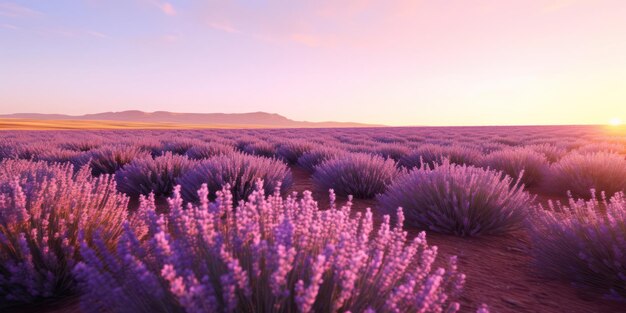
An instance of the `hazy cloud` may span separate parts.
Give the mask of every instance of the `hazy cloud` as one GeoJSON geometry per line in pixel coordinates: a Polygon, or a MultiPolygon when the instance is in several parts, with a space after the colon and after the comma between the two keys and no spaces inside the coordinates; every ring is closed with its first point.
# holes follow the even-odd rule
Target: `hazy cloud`
{"type": "Polygon", "coordinates": [[[314,35],[296,33],[292,35],[291,34],[291,39],[295,42],[303,44],[310,47],[319,47],[322,43],[322,38],[319,37],[314,35]]]}
{"type": "Polygon", "coordinates": [[[0,2],[0,16],[3,16],[13,18],[31,17],[32,16],[40,15],[41,13],[39,12],[24,6],[22,6],[12,2],[0,2]]]}
{"type": "Polygon", "coordinates": [[[10,24],[0,24],[0,27],[5,29],[16,30],[20,29],[20,28],[14,25],[10,24]]]}
{"type": "Polygon", "coordinates": [[[225,23],[220,23],[213,22],[209,23],[209,25],[210,27],[215,29],[218,30],[231,33],[241,33],[240,31],[229,24],[225,23]]]}
{"type": "Polygon", "coordinates": [[[95,31],[84,31],[85,34],[93,37],[102,38],[109,38],[109,36],[103,33],[95,31]]]}
{"type": "Polygon", "coordinates": [[[52,28],[48,29],[44,29],[36,32],[45,36],[58,37],[71,38],[75,38],[79,39],[84,38],[99,38],[103,39],[105,38],[109,38],[109,36],[103,33],[91,30],[72,29],[62,28],[52,28]]]}
{"type": "Polygon", "coordinates": [[[172,34],[169,34],[162,36],[160,39],[163,43],[170,44],[178,42],[180,39],[180,35],[172,34]]]}
{"type": "Polygon", "coordinates": [[[340,42],[345,45],[350,45],[352,40],[365,43],[371,39],[364,34],[361,30],[368,28],[380,29],[381,34],[390,28],[399,27],[398,24],[413,22],[419,6],[414,0],[401,0],[391,3],[379,0],[368,1],[358,0],[335,1],[327,0],[318,1],[301,1],[293,2],[287,5],[280,1],[271,1],[254,3],[246,2],[205,2],[197,10],[206,24],[215,29],[233,33],[245,33],[254,38],[261,38],[266,41],[277,42],[290,42],[313,47],[335,46],[340,42]]]}
{"type": "Polygon", "coordinates": [[[161,10],[164,14],[171,16],[172,16],[176,15],[176,11],[174,7],[171,3],[165,2],[163,3],[157,3],[157,5],[161,10]]]}

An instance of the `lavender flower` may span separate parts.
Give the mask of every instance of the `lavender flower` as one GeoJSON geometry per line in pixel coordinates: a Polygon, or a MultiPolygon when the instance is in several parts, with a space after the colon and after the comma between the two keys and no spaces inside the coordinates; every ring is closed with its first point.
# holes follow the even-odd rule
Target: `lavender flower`
{"type": "MultiPolygon", "coordinates": [[[[80,238],[89,246],[92,242],[93,233],[98,230],[106,240],[102,241],[102,246],[113,247],[122,232],[122,225],[127,219],[126,210],[128,199],[115,191],[115,184],[111,177],[105,176],[93,179],[86,167],[75,173],[71,165],[49,165],[43,162],[18,161],[8,160],[0,163],[0,307],[15,303],[32,302],[44,298],[66,295],[76,291],[76,282],[71,270],[80,258],[79,250],[80,238]]],[[[132,224],[139,229],[139,223],[132,224]]]]}
{"type": "Polygon", "coordinates": [[[626,301],[626,237],[626,199],[623,193],[617,193],[608,201],[603,193],[599,201],[592,190],[593,197],[589,201],[569,199],[568,206],[550,202],[547,208],[542,206],[536,206],[534,218],[528,222],[533,243],[533,253],[538,270],[549,277],[568,281],[594,294],[603,294],[605,298],[626,301]]]}
{"type": "Polygon", "coordinates": [[[526,146],[526,148],[543,154],[550,163],[554,163],[558,161],[568,153],[565,148],[555,145],[547,143],[542,144],[538,144],[526,146]]]}
{"type": "Polygon", "coordinates": [[[116,174],[116,180],[120,191],[132,197],[137,197],[140,195],[147,195],[151,193],[158,197],[163,196],[170,196],[176,179],[188,171],[194,163],[185,156],[175,155],[168,151],[167,153],[154,159],[150,158],[144,158],[136,159],[119,170],[116,174]]]}
{"type": "Polygon", "coordinates": [[[312,149],[312,145],[304,140],[292,140],[280,145],[276,152],[278,157],[282,159],[289,164],[293,164],[297,163],[299,157],[312,149]]]}
{"type": "Polygon", "coordinates": [[[256,179],[263,179],[265,182],[265,190],[269,193],[282,183],[282,188],[288,189],[292,184],[292,176],[290,171],[285,164],[278,160],[236,153],[231,154],[215,157],[199,162],[184,175],[180,177],[177,181],[182,187],[182,192],[183,198],[187,201],[195,201],[199,200],[197,191],[203,184],[207,184],[211,190],[220,190],[227,185],[230,186],[234,201],[245,200],[254,191],[256,179]]]}
{"type": "Polygon", "coordinates": [[[564,194],[569,191],[572,196],[582,198],[590,198],[589,190],[592,189],[603,191],[610,196],[617,192],[622,192],[626,191],[626,159],[622,156],[618,154],[600,152],[591,154],[581,154],[573,153],[564,157],[558,162],[552,165],[546,182],[547,186],[550,190],[564,194]]]}
{"type": "Polygon", "coordinates": [[[242,151],[246,153],[258,156],[273,158],[276,154],[277,149],[274,144],[268,142],[262,141],[250,143],[243,147],[242,151]]]}
{"type": "Polygon", "coordinates": [[[398,175],[396,164],[393,160],[366,154],[347,154],[340,157],[327,160],[315,168],[315,172],[312,177],[315,184],[321,189],[332,189],[340,195],[352,195],[358,198],[371,198],[380,193],[384,192],[393,179],[398,175]]]}
{"type": "Polygon", "coordinates": [[[206,184],[200,190],[200,205],[183,208],[179,189],[175,187],[168,214],[157,219],[152,206],[144,207],[149,233],[140,245],[127,244],[139,240],[130,228],[126,228],[117,250],[83,247],[84,261],[78,264],[75,271],[81,280],[84,293],[81,299],[84,312],[152,312],[157,311],[180,312],[237,311],[260,312],[312,312],[346,311],[456,312],[460,306],[455,301],[464,282],[464,276],[456,271],[456,258],[451,259],[447,268],[432,269],[438,250],[427,245],[424,232],[410,241],[401,226],[391,227],[388,216],[377,233],[373,235],[372,212],[351,217],[350,206],[320,210],[308,191],[299,199],[291,197],[281,198],[279,190],[267,198],[261,182],[248,200],[233,208],[231,191],[223,189],[212,204],[208,202],[206,184]],[[156,251],[151,257],[144,257],[145,251],[156,251]]]}
{"type": "Polygon", "coordinates": [[[527,148],[509,148],[490,153],[483,157],[479,163],[483,166],[495,169],[504,173],[510,176],[515,180],[520,179],[528,187],[537,185],[543,181],[544,176],[548,171],[548,162],[545,156],[527,148]]]}
{"type": "Polygon", "coordinates": [[[379,204],[386,213],[394,212],[399,206],[403,208],[406,215],[405,226],[464,236],[475,236],[483,234],[497,234],[510,231],[520,227],[528,208],[531,204],[532,198],[518,182],[514,183],[510,177],[504,176],[499,172],[470,166],[450,164],[447,160],[441,165],[436,165],[433,169],[429,168],[416,169],[405,175],[401,175],[388,189],[386,193],[378,197],[379,204]]]}
{"type": "Polygon", "coordinates": [[[215,156],[233,153],[234,152],[234,148],[228,145],[216,143],[197,144],[191,147],[186,151],[186,155],[191,159],[195,159],[197,160],[202,159],[206,159],[215,156]]]}
{"type": "Polygon", "coordinates": [[[446,146],[431,144],[424,144],[411,153],[408,154],[399,161],[399,164],[408,168],[421,167],[422,163],[431,166],[442,162],[444,158],[455,164],[465,164],[469,165],[474,164],[482,157],[481,153],[475,149],[457,145],[453,146],[446,146]]]}
{"type": "Polygon", "coordinates": [[[315,171],[315,167],[327,160],[337,157],[345,153],[339,149],[331,147],[321,147],[312,149],[299,157],[297,162],[299,166],[303,168],[307,171],[311,173],[315,171]]]}
{"type": "Polygon", "coordinates": [[[90,165],[93,176],[98,176],[104,174],[113,174],[127,164],[136,159],[142,159],[149,158],[149,153],[137,146],[121,145],[107,145],[89,152],[89,156],[91,160],[90,165]]]}

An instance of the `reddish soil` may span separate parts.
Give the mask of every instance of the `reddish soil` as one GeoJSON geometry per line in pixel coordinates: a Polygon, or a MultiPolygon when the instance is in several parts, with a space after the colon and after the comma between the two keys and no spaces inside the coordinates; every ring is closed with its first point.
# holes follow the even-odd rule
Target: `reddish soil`
{"type": "MultiPolygon", "coordinates": [[[[461,312],[474,312],[481,303],[488,304],[491,312],[569,312],[573,313],[608,312],[626,312],[626,305],[583,294],[566,282],[554,281],[543,278],[535,272],[531,264],[532,259],[529,253],[531,246],[527,235],[523,230],[508,235],[467,238],[431,233],[427,237],[429,244],[439,246],[440,263],[453,255],[458,256],[460,271],[467,275],[463,296],[459,300],[462,305],[461,312]]],[[[80,313],[77,298],[22,308],[10,312],[28,313],[32,312],[53,313],[69,312],[80,313]]],[[[302,169],[293,167],[292,170],[295,182],[290,191],[299,191],[312,190],[322,209],[328,205],[328,192],[315,190],[309,174],[302,169]]],[[[376,200],[353,199],[353,208],[355,212],[362,211],[369,207],[373,209],[375,222],[380,223],[382,215],[376,212],[376,200]]],[[[550,198],[545,195],[538,195],[537,200],[544,203],[550,198]]],[[[409,233],[414,236],[420,230],[408,229],[409,233]]],[[[338,197],[337,201],[340,206],[347,199],[338,197]]]]}

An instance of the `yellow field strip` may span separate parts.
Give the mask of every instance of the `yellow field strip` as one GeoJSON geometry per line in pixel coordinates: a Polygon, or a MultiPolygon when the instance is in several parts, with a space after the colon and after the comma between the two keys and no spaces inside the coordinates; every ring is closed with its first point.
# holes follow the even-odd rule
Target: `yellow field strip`
{"type": "Polygon", "coordinates": [[[21,119],[5,118],[0,120],[0,130],[60,130],[99,129],[103,130],[110,129],[244,129],[267,128],[282,128],[276,126],[249,124],[190,124],[157,122],[135,122],[117,121],[95,120],[49,120],[21,119]]]}

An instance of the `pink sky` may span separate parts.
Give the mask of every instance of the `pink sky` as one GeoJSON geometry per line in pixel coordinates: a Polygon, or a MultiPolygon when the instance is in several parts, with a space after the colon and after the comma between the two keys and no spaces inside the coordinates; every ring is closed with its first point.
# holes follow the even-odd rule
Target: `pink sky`
{"type": "Polygon", "coordinates": [[[393,125],[593,124],[605,123],[614,118],[626,119],[626,1],[580,0],[471,1],[216,1],[106,0],[0,1],[0,113],[31,112],[78,114],[131,109],[185,112],[239,112],[262,111],[277,113],[299,120],[321,121],[328,120],[366,122],[393,125]]]}

